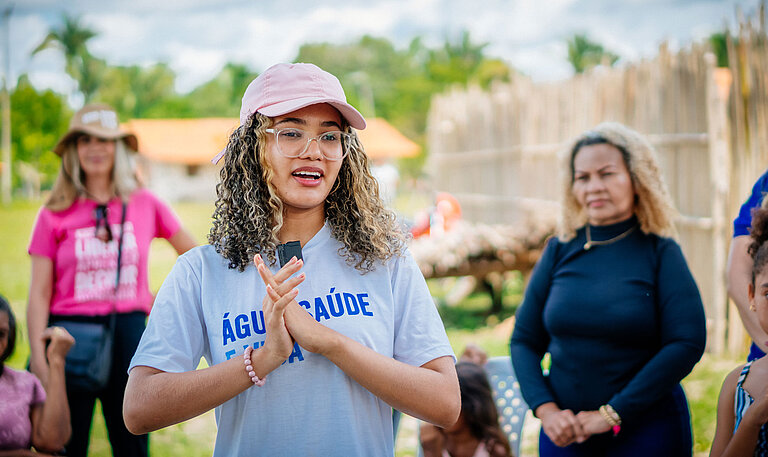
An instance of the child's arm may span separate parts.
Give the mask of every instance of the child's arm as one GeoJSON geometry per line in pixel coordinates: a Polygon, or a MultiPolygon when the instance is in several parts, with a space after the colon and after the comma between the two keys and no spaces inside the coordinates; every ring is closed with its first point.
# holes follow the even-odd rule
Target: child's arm
{"type": "Polygon", "coordinates": [[[764,394],[747,410],[735,435],[733,429],[735,420],[734,401],[737,380],[743,366],[739,366],[727,375],[724,381],[718,401],[717,414],[717,424],[715,434],[710,452],[710,457],[719,457],[752,456],[756,445],[761,424],[755,424],[760,420],[760,416],[765,416],[764,410],[768,409],[764,394]]]}
{"type": "Polygon", "coordinates": [[[424,457],[441,457],[444,447],[444,435],[440,428],[427,422],[422,422],[420,425],[419,436],[420,442],[419,444],[422,450],[424,457]]]}
{"type": "Polygon", "coordinates": [[[71,434],[70,413],[65,384],[65,357],[75,342],[74,338],[64,329],[60,327],[49,327],[43,332],[42,339],[50,342],[46,350],[46,357],[48,368],[48,377],[47,382],[44,386],[47,397],[44,404],[33,407],[32,414],[33,432],[31,441],[36,450],[53,452],[60,451],[70,439],[71,434]]]}
{"type": "Polygon", "coordinates": [[[729,443],[733,435],[734,417],[734,399],[736,383],[742,367],[741,365],[728,374],[723,382],[719,396],[717,408],[717,415],[716,430],[710,452],[710,457],[718,457],[722,455],[729,443]]]}

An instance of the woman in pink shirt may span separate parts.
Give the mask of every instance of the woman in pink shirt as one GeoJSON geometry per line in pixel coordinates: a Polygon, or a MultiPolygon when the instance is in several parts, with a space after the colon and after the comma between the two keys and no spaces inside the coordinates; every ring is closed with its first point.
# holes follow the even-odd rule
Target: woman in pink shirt
{"type": "Polygon", "coordinates": [[[114,456],[144,456],[148,454],[148,436],[134,436],[126,430],[122,417],[122,406],[128,365],[140,339],[153,298],[148,287],[148,253],[152,238],[166,238],[180,255],[195,245],[170,208],[148,191],[139,187],[131,162],[130,152],[137,151],[137,137],[120,128],[116,112],[109,105],[86,105],[72,117],[69,129],[53,149],[62,159],[60,171],[50,196],[37,216],[29,247],[32,269],[27,319],[30,342],[30,369],[45,385],[49,372],[44,362],[44,348],[40,337],[47,326],[62,321],[106,324],[114,325],[113,347],[109,380],[105,388],[94,391],[76,388],[69,375],[67,385],[73,431],[67,450],[68,456],[86,456],[95,399],[100,399],[114,456]]]}

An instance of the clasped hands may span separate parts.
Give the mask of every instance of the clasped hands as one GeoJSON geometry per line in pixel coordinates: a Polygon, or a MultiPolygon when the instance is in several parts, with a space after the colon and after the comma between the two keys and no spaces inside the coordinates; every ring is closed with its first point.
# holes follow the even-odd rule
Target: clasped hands
{"type": "Polygon", "coordinates": [[[267,352],[273,361],[278,362],[273,369],[278,366],[291,355],[295,342],[308,351],[323,354],[331,342],[326,333],[332,331],[320,324],[302,307],[294,300],[298,294],[297,286],[303,282],[306,276],[302,273],[294,276],[303,266],[303,261],[294,257],[273,275],[259,254],[254,256],[254,263],[266,288],[266,294],[262,303],[266,332],[266,340],[261,349],[267,352]]]}
{"type": "Polygon", "coordinates": [[[575,414],[570,410],[562,410],[553,403],[549,403],[539,407],[538,415],[542,422],[542,428],[551,441],[556,445],[560,447],[564,447],[574,443],[581,443],[585,441],[593,435],[604,433],[611,430],[611,426],[606,421],[598,411],[583,411],[575,414]]]}

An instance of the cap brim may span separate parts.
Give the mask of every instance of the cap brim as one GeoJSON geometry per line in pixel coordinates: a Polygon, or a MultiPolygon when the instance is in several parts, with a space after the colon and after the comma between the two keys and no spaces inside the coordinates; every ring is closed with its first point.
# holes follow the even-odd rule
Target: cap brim
{"type": "Polygon", "coordinates": [[[122,131],[105,131],[101,129],[84,126],[69,131],[61,138],[53,149],[54,153],[60,156],[64,153],[69,143],[78,135],[85,134],[100,138],[116,140],[121,139],[123,140],[131,151],[138,152],[138,142],[137,138],[133,133],[122,131]]]}
{"type": "Polygon", "coordinates": [[[306,97],[277,103],[266,107],[259,108],[257,111],[265,116],[272,117],[283,115],[314,104],[326,103],[335,107],[352,127],[359,130],[366,129],[366,122],[363,116],[353,107],[349,104],[340,102],[336,99],[332,99],[312,97],[306,97]]]}

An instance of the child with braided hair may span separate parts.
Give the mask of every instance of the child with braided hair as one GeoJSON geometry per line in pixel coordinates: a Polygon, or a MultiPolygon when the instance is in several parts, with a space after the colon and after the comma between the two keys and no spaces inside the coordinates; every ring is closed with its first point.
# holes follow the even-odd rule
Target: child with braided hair
{"type": "MultiPolygon", "coordinates": [[[[747,363],[731,371],[724,380],[718,402],[716,431],[709,457],[744,456],[768,456],[768,376],[768,358],[764,357],[747,363]]],[[[768,208],[763,207],[753,211],[752,226],[750,231],[751,241],[748,252],[753,259],[751,279],[748,288],[750,311],[756,313],[758,321],[764,331],[768,331],[768,241],[768,208]]]]}

